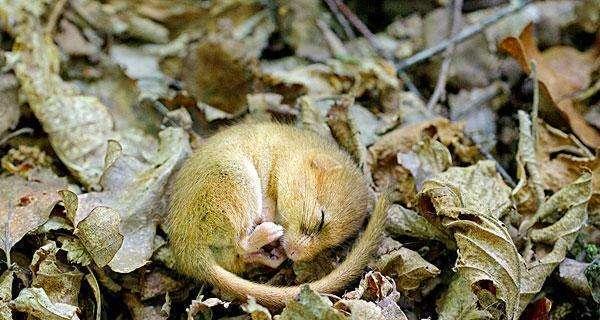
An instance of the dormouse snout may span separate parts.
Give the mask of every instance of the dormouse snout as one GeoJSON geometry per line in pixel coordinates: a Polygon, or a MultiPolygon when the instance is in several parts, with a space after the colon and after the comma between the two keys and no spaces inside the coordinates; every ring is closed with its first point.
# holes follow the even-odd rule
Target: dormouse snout
{"type": "Polygon", "coordinates": [[[288,239],[284,239],[282,245],[287,257],[293,261],[297,261],[306,260],[305,253],[305,249],[308,244],[308,239],[302,238],[303,239],[294,240],[288,239]]]}

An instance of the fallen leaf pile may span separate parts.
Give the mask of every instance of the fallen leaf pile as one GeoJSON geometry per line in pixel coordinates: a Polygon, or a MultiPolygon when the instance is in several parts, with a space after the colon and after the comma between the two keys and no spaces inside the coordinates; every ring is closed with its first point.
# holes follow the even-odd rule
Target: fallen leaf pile
{"type": "MultiPolygon", "coordinates": [[[[175,1],[101,0],[0,0],[0,252],[0,319],[371,319],[599,319],[600,313],[600,44],[598,36],[600,5],[595,0],[511,2],[518,9],[496,18],[507,7],[482,1],[396,1],[281,0],[175,1]],[[314,131],[345,149],[363,173],[374,197],[390,189],[393,203],[388,212],[384,239],[360,278],[336,295],[315,293],[307,284],[282,310],[269,310],[250,296],[247,301],[234,301],[208,285],[178,274],[163,226],[172,178],[186,158],[211,135],[235,123],[275,121],[314,131]],[[478,28],[475,34],[416,63],[404,63],[447,40],[453,6],[462,3],[461,29],[478,28]],[[439,77],[445,72],[445,92],[432,108],[426,107],[439,77]]],[[[275,270],[259,267],[242,276],[253,281],[288,286],[316,280],[337,267],[351,248],[349,244],[328,249],[311,261],[287,262],[275,270]]]]}

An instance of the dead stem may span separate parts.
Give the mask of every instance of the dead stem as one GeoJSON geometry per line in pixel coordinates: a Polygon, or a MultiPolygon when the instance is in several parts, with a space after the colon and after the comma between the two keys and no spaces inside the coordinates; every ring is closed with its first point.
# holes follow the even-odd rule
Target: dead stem
{"type": "Polygon", "coordinates": [[[520,10],[530,3],[530,1],[516,1],[512,4],[498,10],[496,14],[487,17],[465,28],[455,36],[443,41],[432,47],[426,49],[412,56],[401,61],[400,62],[397,67],[399,71],[404,70],[409,67],[443,51],[450,45],[459,43],[477,34],[489,26],[496,23],[501,19],[520,10]]]}
{"type": "MultiPolygon", "coordinates": [[[[427,104],[427,110],[433,110],[439,100],[445,100],[445,88],[451,61],[457,43],[451,43],[446,49],[444,58],[434,91],[427,104]]],[[[451,28],[449,39],[457,34],[462,23],[462,10],[463,0],[453,0],[452,3],[451,28]]]]}

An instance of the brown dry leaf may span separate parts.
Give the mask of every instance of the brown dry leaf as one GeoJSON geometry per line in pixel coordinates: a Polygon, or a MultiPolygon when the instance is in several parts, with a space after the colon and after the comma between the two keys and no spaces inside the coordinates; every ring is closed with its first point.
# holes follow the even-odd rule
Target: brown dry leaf
{"type": "Polygon", "coordinates": [[[369,149],[370,156],[369,161],[376,185],[380,187],[395,186],[393,199],[400,202],[407,207],[414,207],[416,203],[416,188],[409,170],[398,164],[398,154],[411,152],[413,146],[427,136],[439,141],[445,146],[454,150],[454,154],[463,162],[474,162],[479,153],[463,134],[461,124],[452,123],[442,117],[407,125],[386,133],[375,143],[369,149]]]}
{"type": "Polygon", "coordinates": [[[339,145],[347,151],[361,167],[365,165],[366,155],[366,150],[365,146],[361,144],[360,135],[355,120],[349,113],[349,109],[354,103],[354,99],[348,96],[343,96],[331,106],[327,114],[327,124],[329,127],[333,136],[339,145]]]}
{"type": "MultiPolygon", "coordinates": [[[[100,181],[103,188],[103,192],[92,192],[80,195],[65,193],[69,196],[64,199],[68,217],[72,220],[74,225],[78,225],[95,210],[100,207],[105,207],[118,213],[120,217],[119,232],[124,236],[123,243],[108,264],[115,271],[125,273],[130,272],[147,263],[154,250],[153,243],[159,218],[162,213],[162,197],[168,179],[173,171],[190,152],[187,135],[180,129],[169,128],[160,132],[160,147],[152,161],[143,161],[123,153],[120,145],[115,141],[110,141],[106,159],[106,165],[100,181]]],[[[87,239],[99,250],[94,250],[95,254],[103,254],[101,261],[105,262],[109,257],[103,257],[108,252],[99,249],[109,247],[115,249],[118,238],[113,238],[99,230],[104,230],[110,226],[112,235],[117,235],[114,227],[115,219],[95,219],[90,224],[89,228],[79,229],[78,235],[82,240],[87,239]],[[101,243],[103,247],[97,247],[100,239],[108,240],[101,243]]],[[[94,257],[94,253],[90,252],[95,261],[98,257],[94,257]]]]}
{"type": "Polygon", "coordinates": [[[294,49],[297,56],[310,58],[311,60],[322,61],[330,57],[331,53],[329,51],[328,46],[322,31],[317,27],[317,21],[325,16],[321,1],[315,0],[287,1],[277,0],[278,10],[278,22],[285,41],[291,45],[294,49]]]}
{"type": "Polygon", "coordinates": [[[162,271],[157,269],[149,273],[145,273],[141,279],[140,278],[141,284],[140,297],[142,301],[148,300],[165,294],[171,292],[179,290],[184,287],[184,283],[178,281],[162,271]]]}
{"type": "Polygon", "coordinates": [[[431,209],[420,206],[430,203],[436,208],[437,215],[441,215],[456,218],[462,212],[476,212],[481,215],[486,215],[498,219],[509,211],[513,207],[510,199],[511,191],[496,171],[494,161],[482,160],[471,166],[465,168],[461,167],[451,167],[446,171],[429,179],[424,183],[423,188],[419,195],[419,207],[421,215],[427,213],[431,209]]]}
{"type": "MultiPolygon", "coordinates": [[[[345,293],[341,301],[345,302],[350,301],[365,301],[374,302],[376,306],[370,304],[366,306],[373,310],[377,316],[380,310],[385,319],[407,320],[407,317],[397,303],[400,298],[400,294],[396,289],[396,285],[392,279],[383,275],[379,272],[371,272],[366,274],[360,282],[358,287],[355,290],[345,293]]],[[[351,314],[352,319],[364,319],[358,316],[360,313],[351,314]]],[[[350,302],[354,307],[365,303],[360,302],[356,303],[350,302]]],[[[343,309],[348,311],[348,308],[343,309]]],[[[336,304],[336,307],[340,306],[336,304]]]]}
{"type": "Polygon", "coordinates": [[[35,252],[30,266],[33,276],[31,286],[37,288],[42,288],[52,303],[60,303],[77,306],[78,304],[78,298],[82,281],[84,275],[77,268],[64,264],[57,259],[56,254],[59,250],[54,242],[50,242],[41,247],[35,252]]]}
{"type": "Polygon", "coordinates": [[[534,36],[533,25],[529,24],[521,33],[518,38],[512,37],[506,38],[501,42],[500,47],[516,59],[526,73],[531,73],[530,63],[533,59],[537,66],[537,78],[540,84],[540,93],[544,101],[548,101],[550,105],[544,103],[540,103],[540,114],[548,120],[554,119],[553,115],[556,111],[547,108],[551,105],[557,109],[573,131],[583,142],[592,147],[600,147],[600,133],[586,122],[573,99],[573,95],[585,89],[590,85],[592,72],[596,69],[597,49],[582,53],[571,47],[558,46],[550,48],[542,53],[538,48],[534,36]]]}
{"type": "Polygon", "coordinates": [[[211,37],[191,48],[185,61],[181,76],[185,87],[197,100],[234,116],[238,115],[246,110],[246,95],[252,92],[253,79],[257,64],[256,59],[247,57],[244,50],[243,45],[233,40],[216,37],[211,37]]]}
{"type": "Polygon", "coordinates": [[[567,258],[561,262],[559,266],[558,277],[562,283],[568,287],[579,296],[591,296],[591,288],[584,274],[585,270],[590,264],[567,258]]]}
{"type": "MultiPolygon", "coordinates": [[[[94,97],[78,95],[75,89],[67,86],[58,75],[59,67],[58,51],[51,38],[43,33],[40,17],[28,12],[18,4],[14,8],[20,12],[21,16],[14,28],[15,42],[12,54],[18,55],[20,61],[14,66],[15,73],[21,85],[21,90],[26,97],[32,110],[41,123],[44,129],[49,135],[49,139],[57,155],[68,168],[87,186],[95,187],[101,173],[103,157],[107,140],[114,136],[112,119],[105,107],[94,97]]],[[[5,11],[0,14],[5,15],[5,11]]]]}
{"type": "Polygon", "coordinates": [[[426,219],[413,210],[408,209],[393,203],[388,211],[388,218],[386,224],[386,231],[395,236],[408,236],[428,240],[434,239],[440,241],[445,244],[448,249],[455,249],[455,244],[444,231],[433,225],[426,219]]]}
{"type": "Polygon", "coordinates": [[[12,311],[9,304],[12,299],[12,294],[13,282],[14,278],[13,271],[7,269],[0,277],[0,320],[13,320],[12,311]]]}
{"type": "Polygon", "coordinates": [[[29,232],[44,224],[48,219],[52,209],[59,200],[58,190],[66,188],[68,184],[65,179],[57,177],[55,174],[47,169],[36,170],[30,173],[28,179],[13,175],[0,177],[0,236],[1,248],[8,256],[11,249],[19,240],[29,232]]]}
{"type": "MultiPolygon", "coordinates": [[[[77,87],[68,84],[59,77],[60,63],[58,50],[49,35],[44,32],[40,16],[43,11],[37,12],[26,11],[23,7],[23,3],[18,3],[13,7],[0,8],[5,10],[14,9],[21,15],[14,28],[15,43],[12,53],[18,61],[13,68],[21,85],[21,89],[35,115],[41,123],[56,154],[70,171],[89,189],[98,189],[100,177],[104,168],[104,161],[108,139],[118,139],[125,149],[127,154],[145,158],[154,158],[153,152],[156,148],[156,138],[138,127],[136,121],[125,121],[136,117],[122,117],[123,107],[113,110],[105,105],[95,96],[82,95],[77,87]]],[[[156,77],[138,82],[142,94],[151,95],[148,90],[144,85],[147,81],[154,83],[156,77]]],[[[128,105],[126,110],[131,110],[131,105],[128,105]]],[[[7,13],[0,10],[0,14],[7,13]]]]}
{"type": "Polygon", "coordinates": [[[440,270],[435,266],[424,259],[416,252],[404,247],[398,242],[390,238],[386,238],[380,248],[379,257],[374,264],[375,269],[394,279],[398,290],[404,291],[409,291],[417,289],[423,281],[436,276],[440,274],[440,270]]]}
{"type": "Polygon", "coordinates": [[[426,136],[420,141],[414,145],[413,144],[412,150],[406,153],[398,152],[398,163],[409,170],[415,182],[416,190],[420,190],[424,181],[433,175],[444,171],[452,165],[452,157],[446,146],[436,140],[432,140],[430,137],[426,136]]]}
{"type": "Polygon", "coordinates": [[[303,95],[314,97],[325,97],[343,94],[359,97],[368,92],[381,98],[385,93],[392,92],[398,89],[400,84],[396,77],[394,67],[386,60],[371,57],[363,59],[359,63],[352,61],[328,60],[324,63],[306,65],[302,62],[280,61],[280,63],[262,64],[261,68],[260,81],[267,91],[271,91],[284,95],[284,101],[292,101],[303,95]]]}
{"type": "Polygon", "coordinates": [[[20,312],[23,312],[40,319],[55,320],[79,320],[77,314],[80,310],[75,306],[62,303],[53,303],[42,288],[26,288],[21,290],[17,298],[11,301],[11,307],[20,312]]]}
{"type": "Polygon", "coordinates": [[[331,302],[326,298],[321,296],[310,289],[308,285],[303,285],[300,292],[297,300],[289,302],[278,317],[278,320],[293,320],[297,319],[318,320],[322,319],[325,320],[338,320],[349,319],[343,314],[334,308],[333,307],[331,302]]]}
{"type": "Polygon", "coordinates": [[[190,306],[186,309],[187,313],[187,319],[192,320],[197,317],[201,317],[205,319],[212,319],[212,312],[211,308],[218,306],[222,306],[224,308],[228,308],[231,302],[226,302],[221,300],[217,298],[209,298],[205,300],[203,295],[199,294],[195,299],[191,301],[190,306]]]}
{"type": "Polygon", "coordinates": [[[380,307],[375,304],[375,303],[362,300],[349,300],[343,299],[338,301],[334,304],[334,308],[351,314],[351,319],[358,320],[385,320],[390,318],[385,318],[382,311],[380,307]]]}
{"type": "MultiPolygon", "coordinates": [[[[88,216],[82,219],[76,226],[74,233],[79,239],[89,255],[99,267],[103,267],[109,263],[113,258],[122,245],[124,237],[118,228],[121,222],[119,212],[107,207],[99,206],[91,211],[88,216]]],[[[77,198],[75,194],[68,196],[77,198]]],[[[72,210],[71,208],[66,210],[72,210]]]]}
{"type": "MultiPolygon", "coordinates": [[[[456,175],[441,174],[425,184],[420,196],[420,204],[421,214],[429,217],[433,215],[445,228],[454,233],[459,255],[456,264],[457,273],[471,284],[486,287],[485,282],[490,280],[495,291],[489,292],[505,303],[504,313],[508,319],[517,319],[533,296],[540,291],[545,280],[556,266],[564,259],[567,251],[574,241],[577,233],[583,225],[587,217],[586,210],[591,191],[591,175],[585,174],[576,181],[551,196],[540,208],[541,213],[535,216],[533,222],[551,213],[562,212],[560,219],[549,225],[528,230],[528,236],[536,245],[538,261],[530,261],[521,257],[506,228],[498,219],[505,212],[510,193],[496,191],[488,196],[475,196],[481,192],[478,188],[495,188],[474,180],[470,190],[457,188],[455,184],[456,175]],[[551,251],[544,253],[542,244],[552,245],[551,251]],[[472,200],[478,197],[479,204],[486,203],[484,207],[473,205],[472,200]]],[[[497,176],[494,170],[493,164],[485,165],[493,176],[497,176]]],[[[471,168],[455,168],[455,170],[474,170],[471,168]]],[[[479,295],[480,302],[486,296],[479,295]]],[[[471,176],[466,172],[463,176],[471,176]]]]}
{"type": "Polygon", "coordinates": [[[388,297],[394,297],[398,295],[394,281],[390,278],[378,272],[370,271],[363,276],[357,288],[352,291],[348,292],[343,295],[343,298],[348,299],[360,299],[368,301],[380,301],[388,297]]]}
{"type": "Polygon", "coordinates": [[[100,49],[98,45],[87,40],[77,26],[65,19],[60,20],[60,32],[56,34],[55,39],[58,45],[62,50],[63,53],[73,56],[88,56],[92,57],[96,56],[100,53],[100,49]]]}
{"type": "Polygon", "coordinates": [[[168,319],[168,315],[162,314],[160,306],[151,305],[147,305],[143,304],[135,294],[127,292],[123,294],[123,301],[127,306],[132,316],[132,320],[164,320],[168,319]]]}
{"type": "Polygon", "coordinates": [[[477,297],[471,290],[469,282],[465,279],[461,277],[456,277],[450,284],[448,288],[442,296],[436,302],[436,309],[440,320],[464,320],[487,319],[493,319],[491,314],[485,310],[479,310],[477,303],[477,297]]]}
{"type": "MultiPolygon", "coordinates": [[[[537,139],[535,145],[535,154],[530,150],[519,150],[516,161],[520,161],[519,179],[524,180],[524,165],[520,159],[535,157],[542,186],[545,190],[556,192],[575,180],[585,172],[592,172],[592,195],[589,205],[590,222],[595,225],[600,223],[600,159],[594,155],[574,136],[563,132],[538,119],[537,124],[537,139]]],[[[529,184],[524,184],[522,189],[517,188],[513,191],[521,214],[533,214],[537,209],[533,192],[529,184]]],[[[521,135],[520,140],[528,138],[521,135]]]]}

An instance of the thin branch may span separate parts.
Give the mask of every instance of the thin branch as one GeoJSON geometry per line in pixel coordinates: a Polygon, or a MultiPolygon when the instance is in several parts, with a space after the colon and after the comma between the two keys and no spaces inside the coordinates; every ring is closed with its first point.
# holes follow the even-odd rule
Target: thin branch
{"type": "Polygon", "coordinates": [[[56,25],[58,20],[62,14],[64,8],[67,1],[68,0],[59,0],[53,7],[46,24],[45,29],[46,34],[48,34],[52,33],[56,25]]]}
{"type": "Polygon", "coordinates": [[[324,0],[327,5],[342,28],[347,38],[351,40],[356,38],[356,35],[352,29],[352,28],[348,21],[345,17],[339,10],[334,0],[324,0]]]}
{"type": "Polygon", "coordinates": [[[540,97],[539,94],[539,85],[537,73],[537,65],[535,61],[531,59],[530,64],[530,70],[531,68],[530,76],[533,81],[533,99],[531,115],[532,121],[532,135],[534,143],[534,152],[536,151],[537,139],[537,120],[539,112],[539,101],[540,97]]]}
{"type": "MultiPolygon", "coordinates": [[[[395,60],[391,57],[388,57],[378,44],[375,36],[361,20],[340,0],[330,0],[335,2],[336,5],[344,15],[365,38],[372,48],[381,56],[390,60],[395,60]]],[[[446,40],[446,42],[453,42],[454,45],[495,22],[501,18],[520,9],[526,5],[527,1],[522,1],[521,3],[501,9],[496,16],[487,18],[479,22],[480,28],[470,31],[469,28],[473,28],[473,26],[468,27],[451,39],[446,40]],[[472,32],[471,35],[464,36],[465,31],[472,32]],[[462,35],[462,39],[456,40],[462,35]]],[[[508,185],[512,187],[516,185],[513,179],[508,173],[490,153],[482,148],[478,143],[467,134],[467,135],[473,142],[486,159],[494,161],[497,169],[508,185]]],[[[402,68],[396,64],[397,71],[398,75],[403,81],[409,90],[418,97],[423,100],[423,98],[418,89],[411,80],[407,73],[403,69],[407,67],[402,68]]],[[[443,50],[448,46],[446,45],[440,48],[438,52],[443,50]]],[[[404,62],[414,57],[404,60],[404,62]]],[[[423,60],[427,57],[415,62],[423,60]]]]}
{"type": "Polygon", "coordinates": [[[22,128],[7,134],[4,137],[0,138],[0,146],[4,145],[6,143],[11,139],[19,135],[24,134],[29,134],[33,133],[34,130],[30,128],[22,128]]]}
{"type": "MultiPolygon", "coordinates": [[[[348,20],[364,37],[369,44],[378,55],[388,60],[394,61],[395,59],[387,55],[385,51],[380,47],[377,41],[376,37],[370,30],[362,21],[359,17],[355,15],[349,7],[341,0],[331,0],[348,20]]],[[[423,98],[417,87],[414,84],[408,74],[396,68],[398,71],[398,75],[404,83],[408,89],[410,91],[418,97],[422,99],[423,98]]]]}
{"type": "Polygon", "coordinates": [[[530,3],[530,1],[515,1],[517,2],[498,10],[496,14],[487,17],[465,28],[455,36],[449,39],[443,41],[432,47],[426,49],[412,56],[401,61],[400,62],[397,67],[399,71],[404,70],[409,67],[445,50],[449,45],[459,43],[473,36],[489,26],[496,23],[501,19],[520,10],[530,3]]]}
{"type": "MultiPolygon", "coordinates": [[[[434,91],[427,104],[427,109],[432,110],[440,99],[445,95],[445,88],[451,61],[457,43],[451,43],[446,49],[444,58],[434,91]]],[[[457,34],[462,23],[462,10],[463,0],[453,0],[452,4],[451,25],[451,29],[449,37],[452,37],[457,34]]]]}

